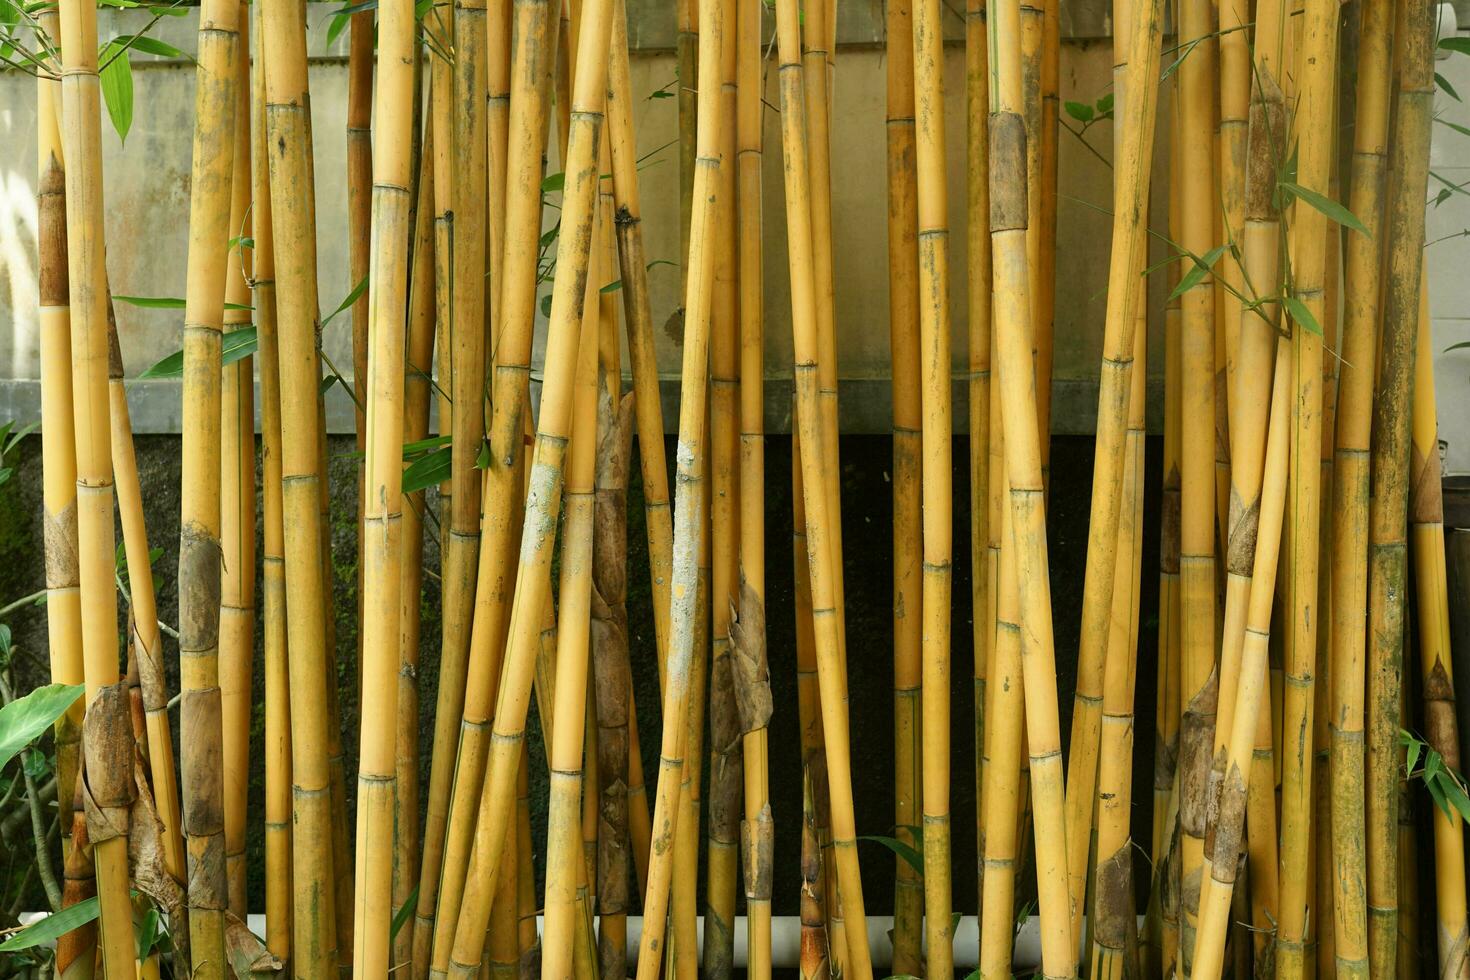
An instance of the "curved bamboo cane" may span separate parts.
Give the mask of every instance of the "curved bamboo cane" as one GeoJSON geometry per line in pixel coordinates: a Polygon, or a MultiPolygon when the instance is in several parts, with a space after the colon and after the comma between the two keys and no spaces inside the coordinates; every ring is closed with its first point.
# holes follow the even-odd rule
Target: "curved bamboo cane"
{"type": "Polygon", "coordinates": [[[289,970],[292,944],[292,759],[282,501],[282,426],[274,252],[266,113],[266,52],[263,4],[254,5],[255,54],[252,67],[252,177],[253,299],[260,383],[262,498],[262,587],[265,720],[264,743],[265,796],[266,946],[289,970]]]}
{"type": "Polygon", "coordinates": [[[326,685],[331,664],[323,620],[325,581],[322,557],[316,346],[317,302],[314,202],[311,181],[311,146],[304,25],[300,8],[287,0],[263,3],[266,55],[267,122],[279,340],[279,374],[282,429],[281,458],[287,612],[293,798],[292,813],[292,891],[295,922],[291,950],[297,974],[330,977],[337,969],[336,893],[333,870],[329,712],[322,709],[334,697],[326,685]]]}
{"type": "Polygon", "coordinates": [[[547,366],[525,517],[527,529],[522,544],[508,646],[497,697],[488,773],[483,785],[467,879],[448,961],[448,976],[472,976],[479,966],[508,825],[515,802],[513,790],[520,757],[543,609],[550,589],[548,570],[561,489],[562,466],[572,409],[570,402],[575,361],[571,353],[573,337],[582,327],[590,253],[595,236],[596,162],[601,127],[611,15],[607,2],[598,1],[585,9],[565,189],[551,321],[545,360],[547,366]]]}
{"type": "MultiPolygon", "coordinates": [[[[1426,736],[1451,770],[1460,771],[1459,748],[1449,636],[1441,478],[1426,259],[1420,278],[1420,303],[1416,343],[1419,352],[1415,364],[1411,445],[1409,516],[1417,600],[1419,646],[1426,736]]],[[[1435,887],[1439,977],[1470,977],[1470,933],[1466,923],[1465,847],[1460,818],[1436,805],[1432,815],[1435,853],[1435,887]]]]}
{"type": "Polygon", "coordinates": [[[861,882],[858,874],[849,754],[849,735],[845,704],[846,684],[842,662],[840,595],[834,570],[838,514],[829,506],[830,496],[825,483],[837,481],[823,446],[825,417],[821,414],[819,365],[822,355],[817,311],[818,297],[812,271],[813,240],[806,136],[798,107],[812,104],[804,95],[802,67],[799,60],[797,11],[792,0],[782,0],[776,9],[787,198],[788,253],[793,289],[793,323],[798,399],[797,416],[802,448],[801,462],[812,597],[812,612],[832,826],[833,856],[848,943],[844,965],[859,980],[869,980],[871,973],[861,882]]]}
{"type": "MultiPolygon", "coordinates": [[[[915,829],[921,823],[921,712],[920,708],[922,616],[913,613],[922,608],[922,534],[920,493],[922,460],[921,407],[919,377],[917,216],[916,212],[914,55],[911,0],[894,0],[886,5],[887,136],[889,320],[893,415],[893,578],[895,785],[895,836],[911,848],[920,846],[915,829]]],[[[896,858],[893,973],[917,975],[922,972],[923,896],[921,874],[908,861],[896,858]]],[[[975,173],[985,174],[971,163],[972,191],[975,173]]],[[[975,148],[972,111],[971,153],[975,148]]],[[[973,300],[970,325],[976,326],[973,300]]],[[[972,235],[970,256],[977,256],[972,235]]],[[[982,291],[988,306],[988,285],[982,291]]]]}
{"type": "Polygon", "coordinates": [[[938,977],[953,974],[952,897],[950,846],[950,612],[952,588],[952,426],[947,201],[944,166],[945,148],[942,14],[939,0],[918,0],[913,9],[913,43],[919,316],[919,358],[921,369],[922,604],[921,703],[923,721],[922,790],[925,937],[927,941],[927,969],[938,977]]]}
{"type": "Polygon", "coordinates": [[[1073,708],[1068,772],[1067,823],[1068,884],[1072,903],[1072,930],[1080,934],[1087,884],[1102,723],[1105,665],[1110,639],[1115,571],[1122,540],[1119,529],[1126,464],[1126,442],[1132,373],[1138,366],[1133,356],[1135,324],[1143,294],[1134,287],[1146,255],[1148,205],[1152,166],[1161,40],[1162,7],[1120,4],[1115,9],[1114,91],[1118,114],[1114,179],[1114,219],[1100,384],[1077,685],[1073,708]]]}
{"type": "Polygon", "coordinates": [[[990,219],[995,290],[995,318],[1009,503],[1012,513],[1020,614],[1026,628],[1022,640],[1027,733],[1033,808],[1044,973],[1053,977],[1076,976],[1078,949],[1072,935],[1066,867],[1065,798],[1061,759],[1044,510],[1044,490],[1036,410],[1036,386],[1031,363],[1031,326],[1026,251],[1027,204],[1021,179],[1025,164],[1025,132],[1022,118],[1019,8],[1009,0],[995,7],[995,57],[992,62],[990,219]]]}
{"type": "MultiPolygon", "coordinates": [[[[247,357],[221,369],[221,587],[219,671],[221,687],[225,856],[229,911],[243,920],[247,913],[246,842],[254,648],[256,550],[254,380],[253,358],[247,357]]],[[[228,228],[233,242],[226,255],[225,309],[222,329],[227,333],[252,325],[251,294],[246,268],[247,247],[253,276],[254,250],[245,241],[253,238],[248,8],[242,7],[239,24],[239,49],[231,204],[228,228]]]]}
{"type": "Polygon", "coordinates": [[[1397,804],[1394,789],[1403,754],[1398,739],[1405,604],[1406,526],[1410,449],[1411,388],[1415,361],[1427,173],[1433,94],[1434,6],[1424,2],[1406,3],[1402,32],[1398,30],[1399,73],[1389,165],[1394,178],[1385,218],[1386,264],[1383,305],[1380,377],[1374,408],[1371,474],[1373,493],[1369,514],[1368,697],[1369,714],[1366,732],[1368,767],[1366,837],[1368,847],[1367,878],[1370,971],[1373,976],[1391,976],[1398,942],[1397,804]]]}
{"type": "Polygon", "coordinates": [[[353,971],[360,977],[387,977],[391,963],[388,925],[393,917],[393,862],[385,858],[393,851],[397,762],[396,748],[402,581],[402,452],[404,421],[404,372],[409,290],[409,248],[414,232],[410,218],[415,22],[411,0],[380,3],[377,58],[371,218],[371,285],[366,417],[365,505],[362,536],[363,628],[361,725],[358,782],[353,971]]]}
{"type": "Polygon", "coordinates": [[[183,826],[190,859],[189,890],[191,959],[196,971],[206,977],[224,975],[224,912],[228,903],[223,835],[223,779],[215,760],[222,738],[219,664],[221,484],[220,336],[225,287],[232,172],[235,157],[239,44],[238,19],[240,4],[234,0],[215,0],[201,9],[184,338],[182,489],[179,577],[180,625],[183,826]]]}
{"type": "MultiPolygon", "coordinates": [[[[80,603],[80,636],[88,705],[103,710],[100,698],[124,706],[119,697],[106,693],[119,684],[116,597],[113,579],[113,481],[107,389],[108,351],[104,222],[96,14],[91,5],[68,1],[58,7],[63,58],[60,88],[67,222],[68,285],[70,298],[72,406],[76,440],[77,527],[80,603]]],[[[125,835],[91,842],[97,890],[101,902],[99,962],[110,976],[122,976],[133,972],[133,949],[125,835]]],[[[130,780],[120,787],[116,774],[87,771],[82,778],[91,793],[107,806],[129,798],[130,780]]],[[[76,954],[84,955],[89,944],[80,935],[76,954]]],[[[81,848],[74,823],[73,851],[81,848]]]]}
{"type": "MultiPolygon", "coordinates": [[[[84,682],[78,562],[76,452],[72,382],[65,173],[61,113],[63,98],[59,78],[43,72],[37,74],[38,165],[37,208],[39,339],[42,384],[41,425],[43,484],[43,513],[48,531],[44,536],[50,676],[53,683],[79,684],[84,682]]],[[[54,725],[57,758],[58,814],[65,859],[70,855],[72,829],[71,806],[80,760],[80,733],[85,704],[78,701],[54,725]]],[[[38,13],[41,30],[53,45],[59,43],[59,15],[54,8],[38,13]]],[[[52,69],[60,67],[48,57],[52,69]]]]}

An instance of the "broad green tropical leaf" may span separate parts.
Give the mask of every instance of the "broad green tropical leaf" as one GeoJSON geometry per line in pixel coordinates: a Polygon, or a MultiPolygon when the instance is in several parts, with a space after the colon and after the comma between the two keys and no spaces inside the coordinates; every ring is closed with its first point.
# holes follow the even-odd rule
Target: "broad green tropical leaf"
{"type": "Polygon", "coordinates": [[[46,731],[83,693],[84,685],[51,684],[35,690],[0,709],[0,767],[4,766],[20,751],[46,731]]]}

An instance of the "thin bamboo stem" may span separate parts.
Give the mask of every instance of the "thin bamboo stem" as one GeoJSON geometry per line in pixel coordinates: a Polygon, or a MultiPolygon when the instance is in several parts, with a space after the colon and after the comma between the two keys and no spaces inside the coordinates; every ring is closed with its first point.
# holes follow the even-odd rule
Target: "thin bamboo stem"
{"type": "MultiPolygon", "coordinates": [[[[372,125],[374,73],[375,22],[372,9],[351,14],[348,25],[348,48],[346,125],[346,151],[348,290],[353,289],[369,275],[372,252],[370,233],[373,174],[372,125]]],[[[357,452],[367,453],[366,405],[370,383],[370,297],[365,289],[350,307],[354,403],[354,429],[357,452]]],[[[366,469],[358,481],[358,505],[354,523],[357,554],[355,581],[357,622],[362,623],[365,610],[364,570],[367,499],[366,469]]],[[[354,679],[361,702],[364,638],[359,630],[355,652],[354,679]]]]}

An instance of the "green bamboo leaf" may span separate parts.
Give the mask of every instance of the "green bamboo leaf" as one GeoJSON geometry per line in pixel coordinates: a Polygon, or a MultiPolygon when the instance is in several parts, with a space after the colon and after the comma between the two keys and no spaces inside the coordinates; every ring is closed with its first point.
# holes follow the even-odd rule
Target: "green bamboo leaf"
{"type": "Polygon", "coordinates": [[[402,480],[402,493],[412,493],[441,483],[451,475],[451,448],[446,446],[427,453],[416,460],[405,469],[402,480]]]}
{"type": "Polygon", "coordinates": [[[389,940],[390,946],[404,925],[408,922],[416,906],[419,889],[416,885],[394,916],[391,922],[389,940]]]}
{"type": "Polygon", "coordinates": [[[445,434],[405,443],[403,447],[403,454],[405,461],[418,454],[450,444],[452,436],[445,434]]]}
{"type": "Polygon", "coordinates": [[[35,690],[0,709],[0,767],[6,765],[15,755],[45,732],[83,693],[84,685],[51,684],[35,690]]]}
{"type": "Polygon", "coordinates": [[[1451,345],[1444,349],[1443,353],[1447,353],[1463,349],[1470,349],[1470,341],[1463,341],[1451,345]]]}
{"type": "Polygon", "coordinates": [[[1094,107],[1085,103],[1070,101],[1064,101],[1064,108],[1068,116],[1080,122],[1085,123],[1091,122],[1095,116],[1094,107]]]}
{"type": "Polygon", "coordinates": [[[1458,102],[1463,101],[1458,93],[1448,80],[1443,77],[1440,73],[1436,72],[1434,76],[1437,85],[1442,89],[1453,99],[1458,102]]]}
{"type": "Polygon", "coordinates": [[[65,934],[90,923],[98,918],[100,907],[98,898],[94,896],[42,919],[12,936],[0,946],[0,953],[16,952],[51,943],[65,934]]]}
{"type": "Polygon", "coordinates": [[[1290,180],[1281,180],[1278,186],[1290,195],[1303,201],[1333,221],[1370,237],[1368,230],[1352,212],[1339,203],[1317,192],[1302,186],[1290,180]]]}
{"type": "Polygon", "coordinates": [[[1470,54],[1470,37],[1456,36],[1448,36],[1440,39],[1438,45],[1439,49],[1465,54],[1470,54]]]}
{"type": "MultiPolygon", "coordinates": [[[[259,348],[256,327],[250,326],[231,331],[223,335],[221,351],[221,366],[227,366],[255,354],[259,348]]],[[[139,375],[139,379],[154,379],[182,377],[184,352],[179,350],[158,361],[139,375]]]]}
{"type": "Polygon", "coordinates": [[[158,940],[159,915],[156,907],[150,907],[137,927],[137,957],[140,962],[146,960],[153,950],[158,940]]]}
{"type": "Polygon", "coordinates": [[[1408,777],[1413,774],[1422,753],[1424,743],[1407,732],[1401,730],[1400,739],[1406,750],[1406,761],[1405,773],[1408,777]]]}
{"type": "Polygon", "coordinates": [[[605,285],[598,291],[602,294],[609,294],[619,291],[622,287],[622,281],[619,279],[605,285]]]}
{"type": "Polygon", "coordinates": [[[1448,817],[1453,816],[1438,777],[1432,778],[1425,777],[1425,785],[1435,805],[1448,817]]]}
{"type": "Polygon", "coordinates": [[[1310,333],[1321,336],[1323,332],[1320,324],[1307,306],[1294,296],[1285,296],[1282,302],[1292,320],[1299,324],[1310,333]]]}
{"type": "Polygon", "coordinates": [[[1216,247],[1202,257],[1193,259],[1194,265],[1182,277],[1171,293],[1168,299],[1173,300],[1197,285],[1224,253],[1228,248],[1227,244],[1216,247]]]}
{"type": "Polygon", "coordinates": [[[1447,771],[1441,775],[1439,782],[1444,796],[1463,821],[1470,822],[1470,798],[1454,775],[1447,771]]]}
{"type": "Polygon", "coordinates": [[[335,317],[350,307],[361,297],[368,287],[368,276],[365,275],[334,310],[323,320],[321,325],[324,329],[335,317]]]}
{"type": "Polygon", "coordinates": [[[136,51],[161,57],[173,59],[185,60],[189,57],[181,49],[159,39],[140,34],[118,37],[117,41],[136,51]]]}
{"type": "Polygon", "coordinates": [[[129,52],[116,41],[110,41],[99,55],[99,63],[103,65],[98,75],[104,100],[110,118],[121,140],[125,142],[133,120],[133,84],[129,52]]]}
{"type": "Polygon", "coordinates": [[[546,193],[560,192],[564,189],[565,177],[564,172],[556,172],[546,176],[541,183],[541,192],[546,193]]]}
{"type": "Polygon", "coordinates": [[[912,846],[895,838],[881,835],[860,835],[856,839],[879,843],[890,850],[918,873],[922,875],[924,871],[923,855],[912,846]]]}

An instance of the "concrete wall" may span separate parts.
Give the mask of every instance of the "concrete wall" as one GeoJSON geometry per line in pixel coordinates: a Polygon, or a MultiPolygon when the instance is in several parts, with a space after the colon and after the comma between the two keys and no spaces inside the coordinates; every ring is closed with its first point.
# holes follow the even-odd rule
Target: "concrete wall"
{"type": "MultiPolygon", "coordinates": [[[[844,383],[843,428],[856,432],[886,432],[889,423],[884,134],[884,67],[881,0],[844,0],[841,9],[833,134],[833,199],[840,373],[844,383]]],[[[184,279],[194,76],[193,64],[137,55],[135,61],[136,116],[126,144],[103,121],[110,274],[117,294],[182,296],[184,279]]],[[[1089,432],[1094,417],[1109,243],[1110,169],[1112,126],[1105,121],[1087,132],[1088,146],[1064,131],[1060,144],[1054,431],[1089,432]]],[[[0,322],[12,325],[0,334],[0,417],[34,418],[38,413],[35,283],[35,105],[33,80],[14,71],[0,74],[0,322]]],[[[657,0],[632,0],[630,21],[635,53],[631,70],[639,151],[649,155],[641,174],[649,259],[678,260],[676,99],[648,97],[675,81],[671,5],[657,0]]],[[[332,6],[310,3],[321,308],[332,311],[349,290],[345,233],[345,33],[330,50],[324,43],[332,6]]],[[[767,415],[772,432],[788,428],[791,355],[777,92],[772,71],[767,86],[765,189],[767,415]]],[[[1470,288],[1458,273],[1467,239],[1436,244],[1430,251],[1442,412],[1450,443],[1449,469],[1470,470],[1470,425],[1454,409],[1470,391],[1470,353],[1442,354],[1451,343],[1470,337],[1470,288]]],[[[966,362],[963,50],[951,43],[946,66],[952,260],[951,301],[956,379],[966,362]]],[[[1105,1],[1064,3],[1061,98],[1089,103],[1110,89],[1111,42],[1105,1]]],[[[118,307],[123,353],[133,375],[180,346],[181,318],[177,312],[118,307]]],[[[138,431],[176,432],[180,420],[177,382],[137,382],[131,391],[138,431]]],[[[1436,127],[1435,166],[1452,180],[1470,179],[1470,141],[1445,127],[1436,127]]],[[[678,303],[678,269],[661,264],[650,272],[654,322],[663,325],[678,303]]],[[[666,381],[665,415],[673,420],[680,353],[677,330],[658,331],[659,362],[666,381]]],[[[1458,194],[1430,214],[1430,238],[1470,227],[1470,196],[1458,194]]],[[[350,316],[344,313],[327,330],[325,348],[335,363],[349,371],[350,316]]],[[[101,17],[103,38],[140,29],[140,12],[105,8],[101,17]]],[[[186,51],[192,50],[195,17],[164,18],[159,34],[186,51]]],[[[350,403],[334,389],[328,415],[334,432],[350,429],[350,403]]],[[[1440,64],[1461,92],[1470,92],[1470,59],[1459,57],[1440,64]]],[[[1156,387],[1161,373],[1162,331],[1153,329],[1149,372],[1156,387]]],[[[1155,214],[1163,214],[1165,169],[1162,152],[1156,162],[1155,214]]],[[[1442,111],[1470,124],[1470,109],[1441,96],[1442,111]]],[[[956,423],[964,426],[964,384],[956,384],[956,423]]],[[[957,38],[963,25],[948,5],[947,30],[957,38]]],[[[1155,283],[1150,304],[1157,311],[1164,296],[1155,283]]],[[[1156,428],[1160,399],[1150,404],[1156,428]]]]}

